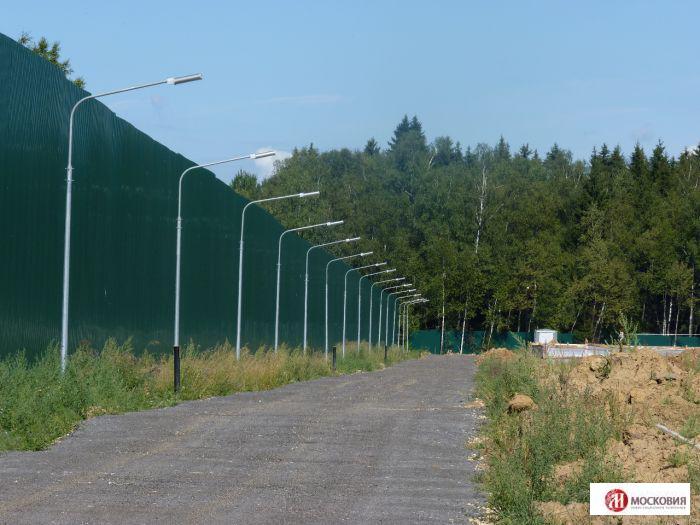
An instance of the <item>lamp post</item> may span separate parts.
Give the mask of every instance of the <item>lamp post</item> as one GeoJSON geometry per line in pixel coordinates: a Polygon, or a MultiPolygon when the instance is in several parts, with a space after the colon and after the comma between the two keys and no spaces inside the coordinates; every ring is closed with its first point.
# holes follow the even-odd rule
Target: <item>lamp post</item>
{"type": "MultiPolygon", "coordinates": [[[[402,302],[399,306],[399,346],[403,349],[404,345],[404,341],[406,338],[406,318],[404,317],[403,310],[404,306],[406,306],[406,302],[402,302]]],[[[420,296],[420,294],[416,294],[416,296],[420,296]]],[[[411,296],[408,298],[412,298],[415,296],[411,296]]]]}
{"type": "Polygon", "coordinates": [[[406,329],[405,340],[404,338],[405,344],[405,348],[407,352],[409,350],[408,337],[408,327],[409,323],[408,316],[408,307],[413,304],[422,303],[428,302],[428,300],[423,298],[419,298],[412,301],[408,301],[405,305],[405,313],[406,321],[405,325],[406,329]]]}
{"type": "Polygon", "coordinates": [[[311,247],[306,251],[305,274],[304,310],[304,326],[303,349],[304,354],[306,353],[307,345],[308,315],[308,294],[309,272],[309,258],[310,252],[314,249],[333,245],[343,243],[355,242],[361,239],[360,237],[353,237],[320,244],[311,247]]]}
{"type": "Polygon", "coordinates": [[[181,264],[181,242],[182,220],[182,186],[185,175],[196,169],[242,160],[251,159],[257,159],[275,155],[275,151],[266,151],[268,152],[257,153],[236,157],[214,162],[192,166],[183,171],[179,179],[178,188],[178,213],[176,225],[176,267],[175,290],[175,308],[174,331],[173,356],[174,372],[174,390],[179,392],[180,382],[179,364],[180,362],[179,350],[180,352],[179,335],[180,300],[181,264]]]}
{"type": "MultiPolygon", "coordinates": [[[[396,314],[397,304],[398,298],[394,298],[394,311],[392,317],[392,344],[396,344],[395,339],[395,328],[396,314]]],[[[391,295],[405,293],[408,291],[406,290],[398,290],[387,295],[391,295]]],[[[403,286],[409,287],[413,285],[410,283],[403,286]]]]}
{"type": "MultiPolygon", "coordinates": [[[[402,315],[401,310],[405,303],[401,300],[408,299],[412,299],[421,295],[420,293],[411,293],[416,291],[416,289],[413,289],[402,292],[410,295],[403,295],[397,296],[396,300],[401,302],[399,305],[399,345],[403,344],[402,343],[401,335],[402,335],[401,329],[402,325],[402,315]]],[[[405,331],[405,325],[404,328],[405,331]]]]}
{"type": "MultiPolygon", "coordinates": [[[[389,305],[389,298],[397,294],[401,294],[406,292],[406,290],[402,290],[398,289],[398,290],[388,293],[387,294],[387,314],[386,321],[388,326],[389,305]]],[[[394,345],[395,322],[396,314],[395,316],[396,308],[396,299],[394,305],[394,311],[392,315],[392,337],[391,344],[394,345]]],[[[413,285],[410,283],[401,286],[385,288],[384,291],[391,290],[391,289],[409,287],[413,285]]],[[[388,334],[388,327],[387,328],[387,333],[385,339],[385,343],[389,343],[388,334]]]]}
{"type": "Polygon", "coordinates": [[[159,81],[120,89],[87,96],[80,99],[73,106],[70,113],[69,124],[67,174],[64,244],[64,256],[63,279],[62,304],[61,345],[61,373],[65,372],[67,363],[68,345],[69,311],[70,269],[71,227],[73,169],[72,162],[73,140],[73,126],[75,110],[83,103],[89,100],[116,94],[155,86],[163,84],[177,85],[193,81],[200,80],[204,77],[200,74],[186,76],[172,77],[159,81]]]}
{"type": "MultiPolygon", "coordinates": [[[[408,299],[408,301],[404,302],[400,305],[400,309],[403,308],[403,333],[402,331],[403,338],[403,342],[400,342],[401,346],[404,347],[407,339],[407,312],[406,310],[408,302],[412,302],[410,300],[420,297],[421,295],[420,293],[408,296],[404,299],[408,299]]],[[[401,311],[399,315],[402,315],[401,311]]]]}
{"type": "MultiPolygon", "coordinates": [[[[396,293],[401,293],[401,291],[397,291],[395,292],[387,293],[386,311],[385,322],[385,345],[389,344],[388,332],[388,328],[389,324],[388,325],[389,317],[389,302],[390,296],[396,293]]],[[[387,289],[384,289],[384,291],[388,291],[388,287],[387,289]]],[[[394,315],[392,315],[392,320],[394,317],[394,315]]],[[[393,342],[393,336],[392,338],[392,344],[393,342]]]]}
{"type": "MultiPolygon", "coordinates": [[[[378,339],[377,337],[378,346],[381,347],[381,332],[382,310],[382,303],[383,293],[389,289],[393,289],[393,287],[389,287],[391,288],[384,288],[380,290],[379,316],[378,323],[378,339]]],[[[387,316],[388,314],[388,307],[387,309],[387,316]]],[[[386,340],[385,343],[386,345],[386,340]]]]}
{"type": "Polygon", "coordinates": [[[244,233],[245,213],[249,206],[266,202],[275,201],[290,198],[302,198],[320,195],[318,190],[313,192],[304,192],[256,200],[248,202],[243,208],[241,216],[241,227],[239,249],[238,284],[237,309],[236,353],[236,359],[240,360],[241,344],[241,330],[242,308],[242,289],[243,267],[244,241],[244,233]]]}
{"type": "Polygon", "coordinates": [[[288,229],[281,233],[279,237],[278,244],[277,272],[276,287],[275,320],[275,328],[274,351],[277,352],[279,339],[279,314],[280,292],[281,259],[282,240],[287,233],[301,231],[321,227],[328,227],[343,224],[343,219],[338,221],[329,221],[322,223],[294,228],[288,229]]]}
{"type": "Polygon", "coordinates": [[[372,321],[373,299],[373,289],[375,285],[391,282],[396,282],[405,280],[405,277],[399,277],[401,278],[396,278],[379,281],[373,283],[370,289],[370,307],[369,316],[368,337],[368,341],[369,349],[371,352],[372,346],[372,321]]]}
{"type": "Polygon", "coordinates": [[[360,349],[361,331],[361,289],[362,279],[381,274],[392,273],[396,271],[396,268],[384,270],[368,274],[361,276],[358,282],[358,306],[357,327],[358,325],[357,334],[357,352],[358,354],[360,349]]]}
{"type": "MultiPolygon", "coordinates": [[[[381,296],[382,292],[387,292],[390,290],[396,290],[396,292],[391,292],[386,295],[387,304],[388,306],[389,296],[398,293],[402,293],[407,290],[401,290],[401,288],[409,288],[414,285],[411,283],[406,283],[404,284],[400,284],[396,286],[390,286],[383,288],[379,295],[381,296]]],[[[400,279],[395,279],[398,281],[402,281],[406,279],[404,276],[400,279]]],[[[389,316],[389,309],[387,305],[386,315],[389,316]]],[[[390,341],[385,338],[384,345],[390,341]]]]}
{"type": "Polygon", "coordinates": [[[363,252],[347,256],[335,258],[331,260],[326,264],[325,277],[325,347],[324,351],[325,359],[328,360],[329,342],[328,319],[328,284],[329,268],[331,264],[338,261],[347,260],[356,257],[364,257],[372,254],[374,252],[370,251],[371,252],[363,252]]]}
{"type": "MultiPolygon", "coordinates": [[[[343,307],[343,319],[342,342],[342,354],[343,358],[345,357],[346,337],[346,320],[347,298],[347,278],[350,273],[354,271],[358,271],[363,269],[383,266],[387,264],[387,262],[381,262],[350,269],[345,273],[344,280],[343,307]]],[[[359,325],[359,318],[358,320],[358,327],[359,325]]]]}

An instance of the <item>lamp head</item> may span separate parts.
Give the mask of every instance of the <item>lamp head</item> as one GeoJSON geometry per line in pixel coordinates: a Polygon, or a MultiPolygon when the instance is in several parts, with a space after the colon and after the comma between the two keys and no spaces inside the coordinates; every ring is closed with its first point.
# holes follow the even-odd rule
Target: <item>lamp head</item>
{"type": "Polygon", "coordinates": [[[177,77],[170,77],[166,79],[166,83],[172,85],[176,85],[189,82],[201,80],[203,79],[203,75],[201,74],[196,74],[192,75],[177,77]]]}
{"type": "Polygon", "coordinates": [[[310,196],[316,196],[320,194],[320,191],[315,191],[313,192],[300,192],[298,195],[298,197],[302,198],[310,196]]]}
{"type": "Polygon", "coordinates": [[[250,159],[258,159],[262,158],[276,155],[276,151],[264,151],[266,152],[253,153],[250,155],[250,159]]]}
{"type": "Polygon", "coordinates": [[[344,220],[341,220],[337,221],[330,221],[326,223],[326,226],[332,226],[339,225],[344,223],[344,220]]]}

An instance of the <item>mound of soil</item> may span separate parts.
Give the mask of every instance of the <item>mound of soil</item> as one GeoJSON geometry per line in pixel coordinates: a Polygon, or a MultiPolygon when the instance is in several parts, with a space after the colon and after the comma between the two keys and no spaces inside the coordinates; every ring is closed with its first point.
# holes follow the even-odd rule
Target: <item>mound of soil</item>
{"type": "Polygon", "coordinates": [[[508,402],[508,411],[512,413],[515,412],[523,412],[523,411],[532,409],[536,406],[533,401],[529,396],[522,394],[517,394],[508,402]]]}
{"type": "MultiPolygon", "coordinates": [[[[684,461],[679,461],[679,454],[692,455],[700,454],[660,431],[654,425],[660,423],[678,432],[690,418],[700,416],[700,374],[695,372],[696,349],[690,355],[667,358],[648,349],[630,352],[617,353],[607,357],[589,357],[581,360],[570,370],[562,387],[574,395],[586,393],[599,401],[606,401],[610,410],[616,410],[619,418],[625,422],[621,441],[611,439],[607,444],[606,460],[614,463],[622,469],[626,479],[638,482],[688,482],[688,469],[684,461]]],[[[565,506],[556,502],[539,502],[538,510],[553,523],[562,524],[589,523],[612,523],[604,518],[589,517],[587,504],[573,503],[565,506]]],[[[580,465],[574,463],[557,466],[555,477],[562,481],[576,473],[580,465]]],[[[691,505],[692,519],[700,519],[700,495],[693,495],[691,505]]],[[[621,523],[630,525],[649,522],[645,518],[625,517],[621,523]]],[[[673,518],[658,523],[677,523],[673,518]]]]}
{"type": "Polygon", "coordinates": [[[564,386],[579,393],[587,392],[593,397],[599,399],[611,399],[627,410],[633,422],[654,426],[657,422],[678,430],[689,417],[700,413],[700,375],[682,368],[676,359],[669,359],[649,349],[640,349],[639,351],[619,353],[606,357],[596,356],[582,359],[569,373],[564,386]]]}
{"type": "Polygon", "coordinates": [[[681,354],[670,359],[672,362],[681,368],[687,371],[696,370],[700,369],[700,348],[691,348],[686,350],[681,354]]]}
{"type": "Polygon", "coordinates": [[[505,360],[511,360],[517,357],[515,353],[505,348],[495,348],[487,351],[483,353],[478,355],[476,359],[477,364],[479,364],[483,361],[488,358],[493,358],[505,360]]]}

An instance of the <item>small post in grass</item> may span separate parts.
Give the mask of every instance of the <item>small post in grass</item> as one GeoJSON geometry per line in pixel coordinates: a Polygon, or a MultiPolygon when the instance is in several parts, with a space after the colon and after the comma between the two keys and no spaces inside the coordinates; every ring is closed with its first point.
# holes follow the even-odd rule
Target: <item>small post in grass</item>
{"type": "Polygon", "coordinates": [[[180,346],[175,346],[173,350],[174,366],[173,364],[174,378],[174,392],[176,393],[180,391],[180,380],[181,376],[180,369],[180,346]]]}
{"type": "Polygon", "coordinates": [[[386,344],[384,346],[384,363],[386,364],[387,362],[388,348],[386,344]]]}
{"type": "Polygon", "coordinates": [[[333,346],[332,349],[332,370],[335,371],[336,371],[336,346],[333,346]]]}

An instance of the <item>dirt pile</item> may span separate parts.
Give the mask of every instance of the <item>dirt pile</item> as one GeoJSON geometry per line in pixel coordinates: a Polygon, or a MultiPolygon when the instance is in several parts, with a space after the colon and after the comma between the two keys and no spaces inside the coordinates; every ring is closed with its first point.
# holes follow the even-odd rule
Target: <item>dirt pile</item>
{"type": "MultiPolygon", "coordinates": [[[[623,428],[621,441],[612,439],[606,444],[606,460],[619,466],[626,480],[640,482],[689,482],[689,463],[697,462],[700,452],[663,433],[655,427],[658,422],[700,443],[700,373],[696,372],[700,354],[697,350],[672,358],[667,358],[647,348],[631,352],[584,358],[571,369],[560,388],[569,389],[569,394],[589,394],[597,401],[603,401],[610,411],[614,411],[623,428]]],[[[593,523],[612,523],[604,518],[589,518],[587,504],[573,503],[566,506],[556,502],[541,502],[537,504],[540,512],[554,524],[593,523]]],[[[555,477],[562,481],[576,473],[581,466],[575,463],[557,466],[555,477]]],[[[694,494],[691,503],[692,519],[700,519],[700,494],[694,494]]],[[[647,523],[646,518],[624,517],[620,523],[628,525],[647,523]]],[[[677,518],[661,519],[657,523],[676,523],[677,518]]]]}
{"type": "Polygon", "coordinates": [[[535,408],[535,405],[533,401],[529,396],[522,394],[517,394],[508,402],[508,411],[512,413],[517,412],[521,412],[535,408]]]}
{"type": "Polygon", "coordinates": [[[606,357],[596,356],[582,359],[568,374],[564,387],[582,393],[586,391],[596,399],[609,399],[617,403],[629,416],[632,422],[651,426],[660,423],[678,430],[693,416],[700,416],[700,376],[691,369],[684,369],[680,364],[682,356],[669,359],[647,348],[632,352],[616,353],[606,357]]]}
{"type": "Polygon", "coordinates": [[[484,361],[485,359],[492,358],[504,360],[511,360],[517,357],[515,353],[505,348],[493,348],[477,356],[476,361],[477,365],[484,361]]]}
{"type": "Polygon", "coordinates": [[[691,348],[686,350],[681,354],[670,359],[672,362],[684,370],[689,371],[700,371],[700,348],[691,348]]]}

